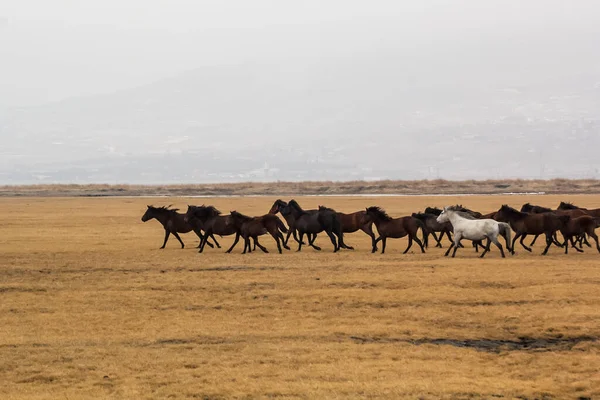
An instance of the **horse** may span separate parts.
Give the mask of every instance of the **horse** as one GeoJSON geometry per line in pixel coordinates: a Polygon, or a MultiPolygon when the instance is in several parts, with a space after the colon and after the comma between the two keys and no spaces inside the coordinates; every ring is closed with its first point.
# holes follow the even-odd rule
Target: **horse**
{"type": "Polygon", "coordinates": [[[520,243],[526,251],[532,252],[531,248],[527,247],[523,242],[526,236],[530,234],[538,235],[541,234],[546,234],[546,247],[541,255],[546,255],[550,246],[552,245],[555,232],[567,221],[569,217],[565,215],[558,215],[554,213],[550,213],[532,214],[521,212],[507,205],[503,205],[496,214],[496,220],[509,223],[512,229],[516,234],[512,242],[512,249],[513,253],[516,240],[520,237],[520,243]]]}
{"type": "MultiPolygon", "coordinates": [[[[453,207],[455,207],[459,212],[463,212],[468,214],[472,217],[477,219],[486,218],[481,213],[473,211],[464,207],[461,205],[457,205],[453,207]]],[[[442,210],[436,207],[427,207],[423,213],[433,214],[437,217],[441,214],[442,210]]],[[[484,247],[482,241],[472,241],[472,245],[477,253],[479,252],[479,246],[484,247]]],[[[447,234],[450,243],[453,243],[453,240],[449,234],[447,234]]],[[[464,247],[460,242],[458,247],[464,247]]],[[[487,218],[494,219],[489,217],[487,218]]]]}
{"type": "MultiPolygon", "coordinates": [[[[459,246],[460,240],[463,238],[474,241],[480,241],[487,238],[486,247],[479,258],[483,258],[488,251],[492,242],[499,248],[502,257],[505,258],[505,254],[502,246],[498,240],[501,228],[500,223],[492,219],[471,219],[472,215],[459,212],[460,207],[454,206],[444,207],[441,213],[437,218],[438,222],[444,223],[449,221],[453,225],[454,241],[444,255],[449,256],[450,250],[454,249],[452,255],[454,257],[459,246]]],[[[510,241],[510,229],[505,237],[507,244],[507,248],[510,241]]],[[[512,253],[510,246],[508,250],[512,253]]]]}
{"type": "Polygon", "coordinates": [[[428,248],[428,240],[430,233],[436,242],[436,247],[443,248],[441,241],[445,234],[452,243],[452,238],[450,234],[452,230],[452,226],[449,222],[445,223],[441,223],[437,222],[437,215],[429,213],[413,213],[412,217],[419,219],[425,225],[424,236],[424,247],[428,248]],[[438,239],[436,232],[441,233],[438,239]]]}
{"type": "MultiPolygon", "coordinates": [[[[208,235],[218,234],[220,237],[235,234],[234,242],[226,252],[226,253],[230,253],[237,244],[240,237],[240,233],[233,220],[230,216],[222,216],[220,211],[212,206],[188,206],[188,209],[185,215],[185,221],[202,228],[205,232],[204,240],[202,240],[199,249],[199,253],[203,252],[208,235]]],[[[256,239],[254,243],[258,243],[256,239]]]]}
{"type": "MultiPolygon", "coordinates": [[[[418,219],[411,216],[407,216],[398,218],[392,218],[381,208],[376,206],[366,207],[366,212],[374,222],[380,236],[376,239],[376,243],[381,240],[382,244],[381,255],[385,252],[387,238],[400,238],[408,236],[409,243],[403,254],[406,254],[413,244],[413,239],[419,246],[422,253],[426,253],[421,241],[417,236],[418,229],[421,228],[424,237],[426,228],[423,222],[418,219]]],[[[378,250],[373,245],[372,254],[378,250]]]]}
{"type": "MultiPolygon", "coordinates": [[[[369,216],[367,215],[365,211],[357,211],[349,214],[338,212],[330,208],[320,205],[318,210],[328,210],[336,212],[342,226],[343,233],[353,233],[360,230],[367,234],[371,238],[372,246],[375,246],[376,237],[373,231],[373,222],[369,216]]],[[[353,249],[350,245],[345,247],[349,249],[353,249]]]]}
{"type": "MultiPolygon", "coordinates": [[[[299,246],[297,251],[301,251],[304,234],[315,234],[325,231],[329,237],[334,247],[334,252],[337,252],[341,248],[345,247],[343,240],[343,232],[340,221],[336,213],[329,209],[317,210],[317,212],[312,212],[304,211],[296,201],[292,199],[286,206],[280,209],[282,216],[291,216],[290,220],[291,224],[290,228],[297,230],[299,234],[298,242],[299,246]]],[[[316,250],[322,250],[309,240],[308,244],[316,250]]]]}
{"type": "Polygon", "coordinates": [[[569,218],[563,225],[560,230],[564,240],[563,246],[565,247],[565,254],[568,254],[568,240],[570,240],[573,248],[579,252],[583,252],[584,251],[576,247],[573,237],[579,236],[585,233],[586,234],[595,240],[598,252],[600,252],[600,246],[598,238],[594,230],[598,227],[598,220],[591,216],[587,215],[574,218],[569,218]]]}
{"type": "MultiPolygon", "coordinates": [[[[162,225],[165,231],[165,235],[163,244],[159,249],[164,249],[167,243],[170,234],[173,234],[180,243],[182,250],[185,246],[178,233],[186,233],[193,231],[199,237],[201,242],[204,237],[201,232],[201,230],[196,228],[185,221],[185,215],[178,213],[178,209],[171,209],[170,206],[155,207],[151,205],[147,205],[147,209],[141,219],[144,222],[148,221],[152,219],[157,219],[162,225]]],[[[213,237],[215,244],[220,247],[218,243],[213,237]]],[[[208,246],[213,247],[213,245],[208,241],[208,246]]]]}
{"type": "MultiPolygon", "coordinates": [[[[535,213],[544,213],[553,212],[559,215],[568,215],[572,218],[574,218],[585,215],[586,212],[577,208],[569,208],[567,203],[561,202],[557,210],[552,210],[551,208],[535,205],[529,203],[525,203],[521,208],[520,212],[535,213]],[[561,209],[561,206],[566,207],[561,209]]],[[[581,247],[585,243],[589,247],[591,247],[584,233],[576,238],[581,247]]],[[[553,243],[561,248],[563,246],[559,243],[555,233],[553,236],[553,243]]],[[[531,243],[530,242],[530,247],[534,245],[539,235],[535,235],[535,236],[531,243]]]]}
{"type": "Polygon", "coordinates": [[[593,209],[589,209],[581,207],[579,207],[571,203],[565,202],[561,202],[558,207],[557,210],[578,210],[582,211],[591,216],[595,218],[600,218],[600,208],[593,209]]]}
{"type": "MultiPolygon", "coordinates": [[[[281,210],[287,207],[288,203],[278,198],[274,203],[269,211],[269,214],[274,214],[281,213],[283,217],[288,225],[288,230],[287,235],[284,242],[287,246],[289,239],[292,234],[297,243],[301,243],[300,242],[297,236],[296,230],[294,226],[295,220],[291,213],[287,213],[284,216],[281,210]]],[[[316,238],[316,234],[311,238],[311,234],[307,234],[308,239],[311,246],[316,238]]],[[[319,210],[307,210],[304,212],[311,213],[315,213],[319,210]]]]}
{"type": "MultiPolygon", "coordinates": [[[[250,217],[242,214],[236,211],[230,211],[230,216],[238,229],[244,241],[244,249],[242,254],[245,254],[247,249],[251,253],[250,237],[254,238],[255,243],[263,252],[268,253],[268,250],[257,242],[257,237],[268,233],[275,239],[279,253],[282,254],[280,239],[282,243],[284,240],[282,233],[287,233],[288,230],[281,220],[276,215],[268,214],[257,217],[250,217]]],[[[284,242],[283,246],[288,250],[290,249],[284,242]]]]}

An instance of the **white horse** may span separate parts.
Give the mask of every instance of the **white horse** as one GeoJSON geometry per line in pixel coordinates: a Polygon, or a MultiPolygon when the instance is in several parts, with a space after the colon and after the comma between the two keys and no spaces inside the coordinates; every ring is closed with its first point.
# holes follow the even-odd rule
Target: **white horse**
{"type": "Polygon", "coordinates": [[[436,220],[440,223],[450,222],[453,227],[454,241],[445,254],[446,257],[454,246],[452,257],[454,257],[459,246],[461,239],[476,241],[487,239],[486,247],[480,258],[484,257],[489,250],[491,241],[499,248],[503,259],[505,256],[503,248],[498,239],[501,232],[507,241],[507,249],[511,251],[509,244],[510,242],[510,228],[507,233],[504,226],[501,227],[499,222],[492,219],[473,219],[464,217],[460,211],[455,206],[445,207],[436,220]]]}

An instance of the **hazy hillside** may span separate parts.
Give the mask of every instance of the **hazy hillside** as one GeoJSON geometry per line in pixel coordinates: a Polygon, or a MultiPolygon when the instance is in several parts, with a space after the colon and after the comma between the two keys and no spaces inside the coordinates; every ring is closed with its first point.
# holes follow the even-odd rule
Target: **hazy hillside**
{"type": "Polygon", "coordinates": [[[0,183],[71,182],[99,182],[164,183],[254,180],[377,179],[540,177],[598,177],[600,138],[600,59],[596,47],[598,36],[578,32],[574,42],[565,42],[560,34],[550,32],[545,36],[532,36],[522,41],[508,42],[505,37],[489,38],[483,43],[473,36],[459,44],[432,37],[432,47],[411,48],[410,41],[369,51],[369,45],[357,45],[356,50],[325,53],[318,59],[287,53],[276,58],[203,67],[147,85],[108,94],[69,99],[40,106],[6,110],[0,114],[0,183]]]}

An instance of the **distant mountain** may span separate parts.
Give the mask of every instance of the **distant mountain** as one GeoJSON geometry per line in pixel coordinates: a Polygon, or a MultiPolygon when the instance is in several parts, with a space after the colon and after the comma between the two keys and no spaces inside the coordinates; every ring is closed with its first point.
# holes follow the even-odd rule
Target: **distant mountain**
{"type": "Polygon", "coordinates": [[[541,74],[539,79],[478,76],[468,57],[448,66],[441,77],[435,68],[422,72],[395,53],[371,58],[330,58],[316,65],[305,63],[224,65],[199,69],[145,86],[106,95],[77,98],[36,107],[10,110],[0,115],[0,183],[77,182],[98,182],[165,183],[257,180],[380,179],[543,177],[599,177],[600,121],[600,73],[563,75],[554,78],[541,74]]]}

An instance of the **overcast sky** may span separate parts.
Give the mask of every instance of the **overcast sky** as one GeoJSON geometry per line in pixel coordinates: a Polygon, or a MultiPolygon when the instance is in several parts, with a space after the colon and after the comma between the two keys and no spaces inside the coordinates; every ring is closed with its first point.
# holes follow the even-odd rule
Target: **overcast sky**
{"type": "Polygon", "coordinates": [[[565,1],[561,0],[432,0],[398,1],[326,0],[283,1],[279,0],[101,0],[6,0],[0,3],[0,87],[5,94],[0,103],[11,106],[57,100],[72,96],[106,92],[147,83],[200,66],[270,60],[293,57],[316,60],[324,55],[362,53],[367,57],[384,48],[405,48],[409,54],[447,47],[504,43],[506,47],[514,46],[518,49],[521,43],[556,42],[559,63],[566,62],[569,38],[597,38],[600,3],[592,0],[565,1]]]}
{"type": "Polygon", "coordinates": [[[564,155],[553,171],[538,167],[560,152],[559,138],[567,138],[575,145],[599,138],[600,72],[600,3],[596,0],[301,0],[2,0],[0,6],[0,182],[31,182],[37,179],[91,181],[172,182],[174,160],[148,178],[148,170],[162,164],[155,160],[210,149],[214,170],[203,168],[187,176],[191,161],[182,162],[179,181],[203,179],[248,179],[247,170],[281,170],[268,176],[278,179],[334,179],[366,176],[415,179],[432,175],[456,179],[487,176],[540,177],[540,170],[549,171],[547,176],[596,176],[600,168],[593,144],[585,148],[586,155],[564,155]],[[491,151],[466,163],[461,153],[465,144],[491,151]],[[364,143],[391,153],[384,169],[381,154],[362,157],[364,143]],[[501,159],[511,164],[510,170],[481,167],[482,162],[501,159]],[[411,160],[398,159],[393,149],[410,146],[411,160]],[[440,146],[426,163],[416,149],[429,149],[440,146]],[[519,155],[504,146],[518,141],[526,155],[519,155]],[[533,168],[521,163],[535,154],[533,168]],[[330,171],[337,164],[337,175],[314,175],[330,171]],[[295,151],[295,167],[286,152],[295,151]],[[290,145],[290,137],[304,140],[290,145]],[[272,152],[281,157],[267,159],[272,152]],[[554,142],[543,139],[552,134],[554,142]],[[309,163],[317,163],[310,173],[309,163]]]}

